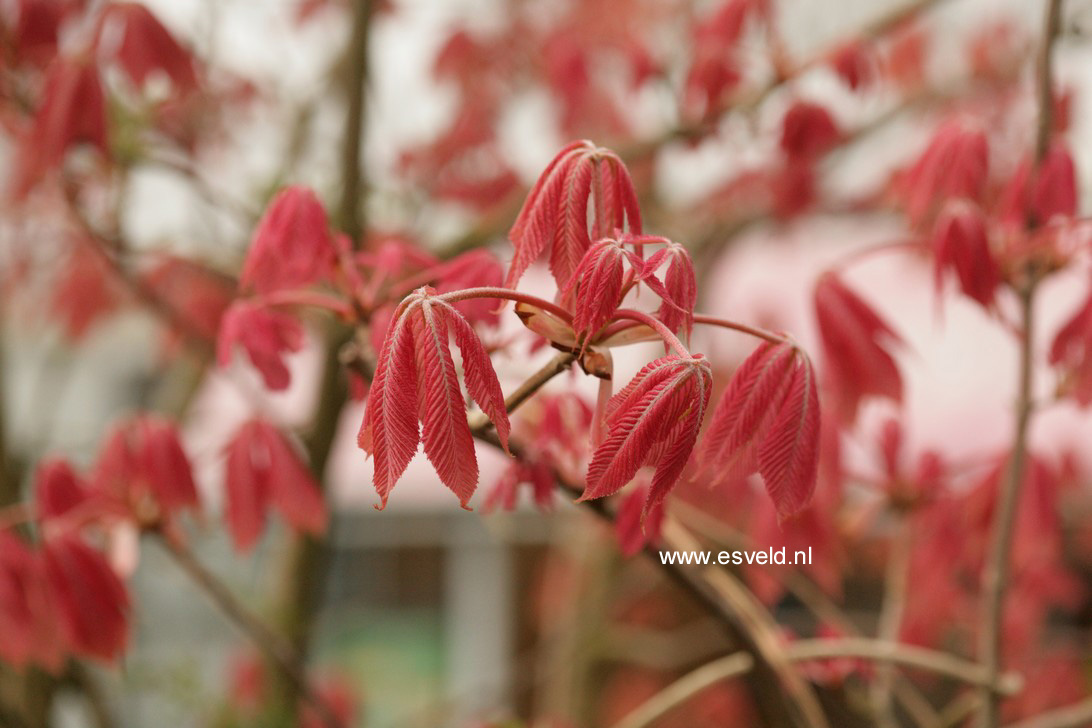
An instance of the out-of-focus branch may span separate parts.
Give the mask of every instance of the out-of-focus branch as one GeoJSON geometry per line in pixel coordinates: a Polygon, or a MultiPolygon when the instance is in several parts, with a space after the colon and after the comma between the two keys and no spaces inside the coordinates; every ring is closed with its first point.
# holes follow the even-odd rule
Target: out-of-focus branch
{"type": "MultiPolygon", "coordinates": [[[[344,91],[347,107],[341,158],[341,196],[337,206],[336,223],[357,245],[367,225],[361,198],[364,187],[361,153],[365,122],[365,101],[369,70],[367,63],[369,53],[372,0],[354,0],[351,5],[353,27],[345,52],[344,91]]],[[[321,608],[329,566],[328,534],[321,538],[301,534],[292,537],[278,577],[278,595],[276,611],[279,629],[304,664],[310,652],[315,621],[321,608]]],[[[347,378],[341,362],[342,349],[349,342],[352,332],[340,326],[329,326],[325,338],[325,357],[317,394],[317,404],[310,431],[305,440],[311,472],[322,490],[326,490],[327,465],[334,446],[343,407],[348,398],[347,378]]],[[[283,698],[290,707],[298,696],[293,695],[291,675],[283,675],[288,678],[283,698]]]]}
{"type": "Polygon", "coordinates": [[[1063,708],[1042,713],[1037,716],[1006,725],[1005,728],[1081,728],[1092,722],[1092,697],[1063,708]]]}
{"type": "MultiPolygon", "coordinates": [[[[1028,444],[1028,432],[1034,406],[1032,387],[1034,362],[1034,304],[1036,291],[1043,274],[1032,260],[1026,267],[1024,278],[1016,283],[1020,305],[1022,332],[1020,343],[1019,378],[1013,444],[1000,490],[983,579],[983,591],[979,656],[992,683],[1001,671],[1004,598],[1008,587],[1013,536],[1017,508],[1025,474],[1028,444]]],[[[1052,48],[1061,26],[1062,0],[1047,0],[1043,34],[1037,64],[1039,119],[1034,142],[1035,162],[1031,179],[1048,150],[1053,122],[1052,48]]],[[[979,728],[996,728],[1000,723],[1000,695],[985,689],[980,692],[982,707],[978,719],[979,728]]],[[[1037,226],[1042,221],[1030,220],[1029,226],[1037,226]]]]}
{"type": "MultiPolygon", "coordinates": [[[[764,708],[779,711],[780,719],[790,725],[813,728],[826,728],[828,724],[813,690],[804,678],[789,664],[773,618],[735,577],[717,567],[680,568],[661,559],[659,550],[649,547],[645,553],[675,583],[681,587],[721,621],[755,659],[759,683],[776,686],[781,700],[764,708]]],[[[670,551],[699,551],[699,543],[676,521],[668,516],[662,527],[664,549],[670,551]]],[[[613,523],[614,516],[603,499],[586,501],[582,504],[608,523],[613,523]]],[[[582,488],[555,471],[554,476],[560,487],[574,496],[581,494],[582,488]]],[[[479,439],[500,448],[499,439],[491,429],[473,433],[479,439]]],[[[520,443],[509,440],[509,450],[517,458],[523,456],[524,450],[520,443]]]]}
{"type": "Polygon", "coordinates": [[[297,656],[285,641],[240,602],[236,598],[232,592],[183,545],[168,537],[162,537],[157,540],[194,584],[201,589],[225,616],[251,639],[253,643],[269,657],[289,679],[302,699],[314,708],[328,728],[344,728],[324,700],[313,691],[297,656]]]}
{"type": "MultiPolygon", "coordinates": [[[[980,666],[945,653],[914,646],[863,638],[801,640],[793,643],[785,649],[791,662],[803,662],[821,659],[839,659],[852,658],[868,660],[886,666],[900,665],[933,673],[972,685],[987,684],[985,672],[980,666]]],[[[748,653],[737,652],[704,665],[683,676],[655,695],[616,724],[614,728],[645,728],[701,691],[719,682],[744,675],[754,667],[754,661],[748,653]]],[[[1020,688],[1020,677],[1014,674],[1003,676],[1001,683],[991,687],[1007,694],[1020,688]]]]}
{"type": "MultiPolygon", "coordinates": [[[[842,609],[801,569],[769,568],[770,574],[779,580],[788,592],[798,599],[820,622],[834,626],[844,634],[851,637],[863,637],[863,633],[842,609]]],[[[732,549],[750,549],[755,547],[750,538],[730,526],[683,501],[676,501],[672,506],[672,511],[683,521],[684,525],[709,542],[732,549]]],[[[936,727],[941,717],[918,689],[901,674],[896,674],[893,691],[901,706],[917,725],[936,727]]]]}
{"type": "Polygon", "coordinates": [[[352,7],[352,28],[347,50],[345,74],[346,113],[341,160],[342,192],[336,220],[339,227],[357,244],[364,230],[361,214],[362,176],[362,162],[361,155],[365,130],[365,111],[369,45],[368,41],[373,10],[373,0],[353,0],[352,7]]]}
{"type": "MultiPolygon", "coordinates": [[[[911,531],[904,515],[897,513],[886,569],[883,601],[876,635],[881,642],[892,644],[897,642],[904,612],[910,559],[911,531]]],[[[872,708],[877,725],[883,728],[898,728],[899,724],[892,701],[895,675],[894,664],[888,663],[880,666],[872,685],[872,708]]]]}

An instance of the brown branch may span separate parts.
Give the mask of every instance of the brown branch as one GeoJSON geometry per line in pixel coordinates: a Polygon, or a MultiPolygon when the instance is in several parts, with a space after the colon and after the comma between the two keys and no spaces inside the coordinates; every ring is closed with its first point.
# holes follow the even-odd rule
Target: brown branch
{"type": "MultiPolygon", "coordinates": [[[[927,671],[971,685],[990,685],[981,666],[945,653],[920,647],[864,638],[802,640],[792,643],[785,650],[789,660],[795,663],[826,659],[858,658],[880,663],[885,666],[901,666],[927,671]]],[[[722,681],[744,675],[754,667],[754,661],[748,653],[737,652],[704,665],[683,676],[655,695],[616,724],[615,728],[646,728],[667,713],[704,689],[722,681]]],[[[996,691],[1008,693],[1018,690],[1022,681],[1017,674],[1004,675],[1001,682],[992,686],[996,691]]]]}
{"type": "MultiPolygon", "coordinates": [[[[1018,389],[1013,444],[1000,492],[983,579],[983,596],[979,656],[992,682],[1000,673],[1002,661],[1002,636],[1004,600],[1009,578],[1013,534],[1018,503],[1025,474],[1028,445],[1028,432],[1034,406],[1032,388],[1034,360],[1034,300],[1037,286],[1043,275],[1032,261],[1025,272],[1025,280],[1017,282],[1022,324],[1018,389]]],[[[1062,0],[1048,0],[1043,33],[1037,66],[1039,119],[1035,140],[1035,168],[1042,161],[1049,144],[1052,125],[1053,92],[1052,87],[1052,47],[1060,29],[1062,0]]],[[[1000,723],[1000,695],[984,689],[980,694],[982,705],[978,721],[979,728],[996,728],[1000,723]]],[[[1032,227],[1040,221],[1031,221],[1032,227]]]]}
{"type": "Polygon", "coordinates": [[[330,707],[312,688],[296,655],[290,646],[258,617],[248,610],[221,581],[198,560],[189,549],[171,538],[163,536],[157,540],[183,571],[208,597],[226,617],[244,633],[290,680],[294,688],[303,699],[314,708],[328,728],[344,728],[330,707]]]}
{"type": "Polygon", "coordinates": [[[1081,728],[1092,722],[1092,697],[1066,707],[1042,713],[1036,716],[1006,725],[1005,728],[1081,728]]]}
{"type": "Polygon", "coordinates": [[[364,230],[361,207],[362,184],[361,155],[365,130],[365,110],[370,28],[372,16],[372,0],[355,0],[352,4],[352,27],[347,49],[345,75],[345,89],[347,106],[341,160],[342,191],[337,218],[338,227],[357,245],[364,230]]]}
{"type": "MultiPolygon", "coordinates": [[[[510,414],[532,396],[543,386],[555,376],[566,371],[576,359],[576,355],[569,352],[560,352],[539,370],[530,377],[505,398],[506,411],[510,414]]],[[[471,432],[476,433],[488,429],[492,424],[484,413],[477,413],[469,421],[471,432]]]]}
{"type": "MultiPolygon", "coordinates": [[[[897,514],[886,568],[884,592],[877,631],[877,636],[880,641],[887,643],[897,642],[904,612],[909,571],[911,539],[911,531],[904,515],[897,514]]],[[[892,700],[895,674],[893,664],[883,664],[877,671],[876,678],[873,682],[871,696],[874,719],[881,728],[898,728],[898,721],[892,700]]]]}

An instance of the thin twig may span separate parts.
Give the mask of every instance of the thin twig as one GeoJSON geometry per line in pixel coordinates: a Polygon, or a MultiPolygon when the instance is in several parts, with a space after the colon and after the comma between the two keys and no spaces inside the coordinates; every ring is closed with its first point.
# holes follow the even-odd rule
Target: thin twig
{"type": "Polygon", "coordinates": [[[314,708],[328,728],[344,728],[330,707],[312,688],[292,649],[286,642],[240,602],[228,588],[192,554],[190,550],[175,540],[168,537],[160,537],[158,541],[184,572],[209,598],[229,620],[248,636],[255,645],[267,655],[291,681],[295,689],[304,700],[314,708]]]}
{"type": "MultiPolygon", "coordinates": [[[[1033,263],[1029,263],[1025,281],[1017,281],[1023,333],[1020,343],[1020,364],[1015,427],[1012,450],[1000,491],[984,576],[979,656],[991,680],[1000,673],[1002,661],[1002,633],[1004,598],[1008,584],[1014,526],[1022,483],[1024,479],[1028,445],[1028,432],[1034,404],[1032,389],[1034,358],[1034,297],[1041,275],[1033,263]]],[[[1060,30],[1062,0],[1048,0],[1037,66],[1039,117],[1035,141],[1035,168],[1039,166],[1049,146],[1052,124],[1053,91],[1052,86],[1052,45],[1060,30]]],[[[1000,723],[1000,695],[984,689],[980,694],[983,703],[977,724],[982,728],[996,728],[1000,723]]],[[[1029,227],[1040,223],[1032,220],[1029,227]]]]}
{"type": "MultiPolygon", "coordinates": [[[[898,638],[904,612],[910,559],[911,533],[908,522],[902,514],[897,514],[886,569],[883,601],[880,612],[877,634],[879,640],[886,643],[895,643],[898,638]]],[[[893,663],[879,666],[872,684],[871,700],[875,720],[880,728],[898,728],[899,723],[895,713],[892,699],[895,674],[893,663]]]]}
{"type": "MultiPolygon", "coordinates": [[[[569,352],[559,352],[546,364],[525,381],[505,398],[505,406],[509,415],[513,412],[550,380],[555,376],[567,370],[576,359],[576,354],[569,352]]],[[[485,413],[477,413],[468,421],[472,432],[483,431],[490,427],[491,423],[485,413]]]]}

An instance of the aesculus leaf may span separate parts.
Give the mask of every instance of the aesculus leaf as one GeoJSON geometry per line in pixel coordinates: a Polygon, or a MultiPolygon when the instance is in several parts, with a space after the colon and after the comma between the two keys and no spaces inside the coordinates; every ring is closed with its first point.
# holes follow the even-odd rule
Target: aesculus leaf
{"type": "Polygon", "coordinates": [[[583,140],[570,143],[548,165],[530,192],[509,234],[515,252],[506,281],[507,287],[514,287],[530,265],[548,249],[550,268],[559,289],[565,289],[594,239],[602,238],[628,226],[629,233],[641,233],[641,220],[634,186],[625,165],[614,152],[583,140]]]}
{"type": "Polygon", "coordinates": [[[451,488],[465,508],[477,485],[478,469],[471,433],[466,418],[464,400],[448,341],[453,334],[462,356],[467,391],[491,420],[505,448],[510,428],[502,392],[487,353],[471,327],[454,306],[436,295],[434,289],[423,287],[404,299],[393,317],[378,358],[378,362],[357,444],[375,457],[374,483],[384,508],[390,492],[416,452],[419,442],[444,484],[451,488]]]}
{"type": "Polygon", "coordinates": [[[275,507],[290,526],[298,531],[319,534],[325,529],[327,518],[325,505],[316,482],[287,438],[268,422],[256,419],[244,423],[237,431],[227,446],[226,471],[226,521],[237,552],[247,552],[263,533],[268,507],[275,507]]]}
{"type": "Polygon", "coordinates": [[[278,191],[255,230],[242,271],[240,284],[243,288],[265,293],[307,286],[327,278],[333,270],[336,254],[336,250],[324,207],[312,190],[301,186],[291,186],[278,191]]]}
{"type": "Polygon", "coordinates": [[[775,418],[770,422],[769,429],[758,448],[758,470],[779,514],[783,517],[796,513],[808,503],[814,490],[818,466],[820,423],[819,401],[815,373],[808,359],[799,348],[794,350],[794,364],[775,418]]]}
{"type": "Polygon", "coordinates": [[[1001,282],[1001,271],[991,251],[987,220],[979,207],[974,203],[964,200],[954,200],[945,206],[937,221],[933,236],[935,285],[939,293],[945,270],[950,269],[955,273],[962,292],[989,310],[993,306],[996,290],[1001,282]]]}
{"type": "Polygon", "coordinates": [[[941,203],[951,198],[980,199],[987,179],[989,159],[989,145],[984,131],[959,119],[953,119],[941,125],[920,158],[905,174],[904,191],[906,212],[912,224],[921,226],[935,215],[941,203]]]}
{"type": "Polygon", "coordinates": [[[643,279],[663,301],[656,316],[672,331],[684,331],[688,336],[693,326],[693,318],[698,294],[696,277],[692,258],[684,246],[668,240],[665,246],[651,255],[645,263],[643,279]],[[666,264],[662,283],[654,274],[666,264]]]}
{"type": "Polygon", "coordinates": [[[1070,396],[1083,408],[1092,403],[1092,295],[1091,293],[1060,329],[1052,342],[1049,354],[1049,362],[1062,371],[1063,378],[1058,387],[1059,394],[1070,396]]]}
{"type": "Polygon", "coordinates": [[[711,366],[702,356],[686,357],[669,355],[649,363],[620,391],[609,400],[606,410],[607,435],[592,456],[581,501],[612,495],[632,480],[642,466],[649,464],[656,468],[643,512],[646,517],[666,496],[677,482],[697,439],[712,388],[711,366]]]}
{"type": "Polygon", "coordinates": [[[901,343],[901,338],[867,303],[851,290],[831,271],[819,277],[814,294],[816,316],[822,345],[825,382],[835,400],[837,414],[845,422],[852,422],[855,418],[860,401],[868,396],[884,397],[900,403],[902,394],[902,378],[890,348],[901,343]]]}
{"type": "Polygon", "coordinates": [[[629,262],[631,271],[642,272],[644,264],[637,254],[624,248],[623,242],[612,238],[604,238],[591,245],[584,255],[566,287],[562,290],[561,299],[573,312],[573,329],[582,341],[609,322],[621,302],[625,280],[625,262],[629,262]]]}
{"type": "Polygon", "coordinates": [[[795,513],[806,505],[814,489],[818,465],[820,413],[815,372],[807,355],[789,340],[779,343],[763,342],[737,370],[717,406],[698,453],[698,473],[712,485],[738,480],[757,472],[763,477],[767,490],[781,517],[795,513]]]}

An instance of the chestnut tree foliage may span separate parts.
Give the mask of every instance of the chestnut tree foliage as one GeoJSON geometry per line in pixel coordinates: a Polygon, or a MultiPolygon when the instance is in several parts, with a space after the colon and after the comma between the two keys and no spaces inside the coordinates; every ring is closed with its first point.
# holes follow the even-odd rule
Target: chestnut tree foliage
{"type": "Polygon", "coordinates": [[[1072,141],[1081,84],[1063,85],[1053,66],[1069,42],[1061,0],[1036,0],[1037,26],[1013,16],[945,35],[946,9],[976,0],[889,2],[809,56],[792,47],[793,3],[770,0],[598,0],[556,4],[508,2],[490,27],[452,26],[430,60],[433,79],[456,99],[445,128],[376,164],[367,143],[390,147],[369,128],[371,83],[385,68],[370,39],[408,10],[396,0],[303,0],[292,11],[301,37],[312,23],[345,30],[346,47],[316,97],[345,115],[340,139],[309,130],[309,110],[285,118],[285,163],[251,190],[224,190],[216,172],[242,130],[276,104],[276,91],[217,64],[215,53],[138,1],[16,0],[0,3],[0,122],[6,155],[0,301],[10,342],[49,322],[77,347],[134,311],[155,321],[160,366],[150,379],[187,394],[98,425],[89,451],[24,438],[9,406],[0,433],[0,687],[0,724],[46,726],[50,699],[63,684],[100,703],[84,664],[123,665],[141,605],[128,590],[137,550],[156,542],[253,644],[234,668],[221,712],[234,725],[348,726],[362,719],[368,688],[308,664],[309,636],[325,572],[315,550],[327,540],[335,503],[328,464],[348,412],[381,511],[420,452],[470,519],[530,502],[548,519],[573,515],[597,551],[544,570],[543,636],[579,622],[639,634],[609,658],[561,665],[593,694],[586,705],[535,701],[526,725],[710,726],[973,725],[1080,726],[1092,720],[1081,614],[1090,606],[1084,544],[1092,473],[1079,453],[1037,448],[1036,412],[1055,405],[1083,412],[1092,401],[1092,293],[1051,331],[1039,331],[1037,307],[1064,274],[1087,277],[1089,241],[1072,141]],[[929,299],[938,312],[964,298],[1018,350],[1010,442],[965,462],[944,447],[910,447],[907,363],[914,355],[896,302],[874,300],[850,269],[877,255],[930,271],[929,299]],[[830,216],[891,221],[897,242],[861,245],[811,274],[806,293],[814,327],[790,332],[776,314],[763,321],[709,315],[722,292],[714,265],[727,245],[757,226],[776,236],[830,216]],[[203,245],[133,243],[126,197],[144,169],[166,171],[245,231],[234,254],[203,245]],[[222,526],[241,560],[264,538],[272,517],[287,526],[286,595],[267,620],[193,555],[192,544],[222,526]],[[559,146],[534,178],[525,179],[503,131],[514,109],[536,93],[548,98],[559,146]],[[227,381],[248,406],[210,460],[187,443],[197,383],[227,381]],[[875,164],[868,183],[848,194],[829,182],[850,150],[897,118],[921,138],[875,164]],[[636,562],[671,577],[653,591],[594,614],[580,575],[610,580],[636,562]],[[703,153],[740,152],[742,134],[751,150],[716,181],[681,202],[664,189],[703,153]],[[718,625],[714,652],[665,632],[672,654],[647,656],[639,632],[682,628],[695,612],[718,625]],[[689,563],[669,554],[781,549],[811,554],[809,564],[689,563]],[[300,145],[336,147],[338,179],[309,186],[300,145]],[[312,411],[285,418],[271,395],[304,390],[312,411]],[[930,61],[943,43],[964,62],[940,78],[930,61]],[[853,582],[879,585],[882,596],[863,605],[853,582]],[[503,467],[481,467],[484,448],[504,453],[503,467]],[[306,353],[325,362],[316,374],[299,365],[306,353]],[[1053,392],[1040,391],[1041,371],[1055,375],[1053,392]],[[441,214],[463,221],[454,239],[441,214]]]}

